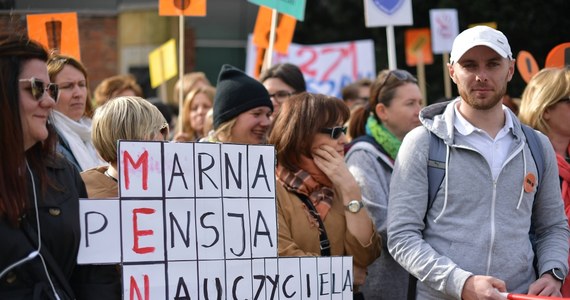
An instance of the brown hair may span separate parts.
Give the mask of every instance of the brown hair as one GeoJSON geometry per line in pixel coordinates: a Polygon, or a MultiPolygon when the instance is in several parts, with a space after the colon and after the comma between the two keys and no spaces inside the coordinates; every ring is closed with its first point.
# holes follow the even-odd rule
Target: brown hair
{"type": "Polygon", "coordinates": [[[388,107],[390,106],[392,101],[395,96],[397,88],[408,83],[412,83],[417,84],[417,79],[407,71],[403,70],[387,70],[387,69],[380,72],[374,81],[371,86],[370,96],[368,105],[363,109],[358,109],[353,112],[348,127],[349,135],[352,139],[365,134],[365,127],[369,116],[373,115],[380,123],[381,121],[375,112],[377,104],[381,103],[388,107]]]}
{"type": "Polygon", "coordinates": [[[130,74],[123,74],[109,77],[103,80],[95,89],[94,93],[94,97],[95,103],[97,107],[102,105],[109,100],[115,97],[120,93],[126,90],[132,90],[137,97],[142,97],[143,95],[142,88],[136,81],[135,77],[130,74]]]}
{"type": "Polygon", "coordinates": [[[46,165],[55,155],[56,136],[54,128],[47,122],[48,138],[44,141],[34,145],[26,151],[24,150],[23,131],[20,115],[20,98],[18,84],[19,77],[24,63],[31,59],[38,59],[45,62],[48,58],[48,53],[41,45],[22,36],[1,36],[0,41],[0,137],[0,158],[0,215],[0,219],[4,219],[14,227],[18,227],[18,220],[26,211],[28,204],[27,179],[29,175],[26,169],[26,162],[40,179],[42,192],[45,192],[48,182],[46,171],[46,165]]]}
{"type": "Polygon", "coordinates": [[[67,56],[55,53],[52,53],[47,62],[48,71],[51,82],[55,82],[55,78],[63,69],[67,65],[69,65],[80,71],[85,77],[87,92],[86,101],[86,105],[84,115],[90,118],[93,116],[94,110],[92,100],[90,95],[90,91],[88,75],[87,70],[81,62],[70,56],[67,56]]]}
{"type": "Polygon", "coordinates": [[[313,94],[305,92],[295,95],[285,102],[276,116],[267,142],[274,145],[277,155],[278,162],[284,167],[292,171],[297,171],[301,155],[310,156],[311,142],[319,132],[321,128],[333,127],[340,123],[345,123],[348,119],[350,115],[349,109],[341,99],[321,94],[313,94]]]}

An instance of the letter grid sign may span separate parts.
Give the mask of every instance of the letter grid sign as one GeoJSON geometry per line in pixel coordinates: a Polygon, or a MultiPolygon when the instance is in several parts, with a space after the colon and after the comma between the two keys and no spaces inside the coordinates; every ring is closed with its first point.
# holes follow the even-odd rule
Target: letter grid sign
{"type": "Polygon", "coordinates": [[[80,199],[81,243],[78,264],[118,264],[122,265],[123,299],[143,300],[162,299],[352,299],[352,257],[277,257],[277,219],[275,195],[275,151],[274,146],[207,143],[178,143],[145,141],[118,141],[119,199],[80,199]]]}

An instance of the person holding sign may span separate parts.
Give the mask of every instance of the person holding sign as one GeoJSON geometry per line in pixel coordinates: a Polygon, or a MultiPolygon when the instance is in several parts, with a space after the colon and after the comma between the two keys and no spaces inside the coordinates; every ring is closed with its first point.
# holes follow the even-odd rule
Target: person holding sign
{"type": "Polygon", "coordinates": [[[0,154],[2,158],[0,165],[0,234],[2,241],[0,248],[0,299],[75,299],[76,290],[70,283],[75,269],[80,240],[79,215],[79,197],[86,197],[85,187],[75,167],[56,152],[56,133],[49,119],[51,110],[56,106],[59,93],[58,86],[50,82],[46,63],[49,55],[40,44],[22,37],[5,37],[0,37],[0,140],[0,154]]]}
{"type": "Polygon", "coordinates": [[[278,111],[283,102],[289,99],[291,95],[300,93],[306,91],[306,83],[303,75],[300,69],[296,65],[289,63],[283,63],[274,65],[260,74],[259,81],[262,83],[269,93],[275,111],[278,111]]]}
{"type": "MultiPolygon", "coordinates": [[[[365,109],[355,110],[349,123],[349,132],[362,132],[361,136],[355,133],[355,139],[347,146],[348,150],[345,159],[349,169],[361,188],[365,205],[374,221],[376,229],[385,241],[387,237],[386,233],[389,186],[395,160],[402,141],[405,135],[414,128],[421,124],[418,117],[423,97],[415,77],[406,71],[402,70],[383,70],[371,85],[371,96],[365,109]]],[[[381,299],[405,299],[407,294],[409,274],[396,262],[388,252],[384,244],[383,253],[368,269],[368,278],[362,290],[366,298],[381,299]]]]}
{"type": "Polygon", "coordinates": [[[391,180],[388,207],[388,249],[395,260],[417,279],[416,299],[505,299],[499,292],[548,296],[560,296],[560,288],[568,271],[568,248],[569,230],[561,199],[555,153],[547,137],[521,124],[512,111],[503,105],[501,100],[514,73],[514,59],[506,36],[501,32],[486,26],[476,26],[462,32],[454,40],[448,67],[450,76],[457,86],[459,97],[452,101],[430,105],[419,112],[422,125],[407,133],[399,150],[391,180]],[[436,171],[445,173],[440,182],[430,183],[436,177],[427,175],[436,171]],[[438,159],[429,150],[441,148],[442,158],[438,159]],[[538,163],[534,156],[543,153],[542,165],[538,163]],[[430,198],[430,186],[435,196],[430,198]],[[531,239],[531,228],[535,238],[531,239]]]}
{"type": "Polygon", "coordinates": [[[276,195],[278,203],[278,252],[280,256],[337,256],[342,255],[353,256],[355,293],[358,292],[358,286],[364,283],[367,266],[373,262],[380,254],[380,239],[363,204],[360,188],[344,162],[344,147],[347,142],[344,125],[350,114],[349,110],[342,100],[320,94],[304,93],[293,96],[285,102],[276,116],[268,142],[275,145],[277,159],[276,178],[278,182],[276,186],[276,195]]]}
{"type": "MultiPolygon", "coordinates": [[[[88,197],[101,199],[118,197],[117,144],[117,140],[151,140],[164,141],[168,136],[168,124],[159,110],[150,102],[142,98],[134,96],[122,96],[109,101],[96,109],[93,119],[93,142],[100,156],[110,164],[89,169],[81,173],[87,189],[88,197]]],[[[114,265],[79,265],[74,278],[79,282],[89,282],[82,291],[88,291],[77,295],[79,299],[121,299],[122,292],[120,266],[114,265]]]]}
{"type": "Polygon", "coordinates": [[[60,89],[60,98],[53,112],[53,120],[58,136],[58,151],[74,164],[80,172],[93,167],[103,164],[104,162],[100,160],[92,143],[91,138],[91,100],[89,94],[88,79],[86,70],[82,63],[72,57],[55,54],[50,57],[48,64],[48,70],[51,81],[59,85],[60,89]]]}
{"type": "Polygon", "coordinates": [[[213,120],[214,129],[206,140],[210,142],[226,142],[246,144],[261,144],[266,142],[267,134],[271,124],[270,117],[273,111],[273,105],[266,89],[261,83],[245,74],[244,72],[230,65],[227,64],[222,66],[221,70],[219,74],[213,110],[213,120]]]}
{"type": "MultiPolygon", "coordinates": [[[[564,68],[547,68],[534,75],[523,92],[519,115],[519,119],[524,123],[545,134],[550,140],[555,150],[561,187],[562,195],[566,216],[570,219],[570,122],[568,121],[570,117],[570,67],[564,68]]],[[[562,286],[562,297],[570,297],[570,280],[566,280],[562,286]]]]}

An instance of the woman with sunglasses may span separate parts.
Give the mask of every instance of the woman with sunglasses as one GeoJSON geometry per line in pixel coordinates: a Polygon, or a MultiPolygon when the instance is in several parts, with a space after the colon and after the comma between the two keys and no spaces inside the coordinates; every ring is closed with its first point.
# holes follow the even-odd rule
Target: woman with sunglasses
{"type": "MultiPolygon", "coordinates": [[[[526,87],[523,93],[518,117],[524,123],[545,134],[551,142],[556,153],[562,194],[566,215],[570,220],[570,122],[568,121],[570,118],[570,67],[562,68],[546,68],[534,75],[526,87]]],[[[570,279],[563,282],[561,293],[563,297],[570,297],[570,279]]]]}
{"type": "Polygon", "coordinates": [[[59,85],[60,92],[60,96],[53,112],[53,120],[58,136],[58,151],[74,164],[80,172],[105,163],[98,157],[91,140],[91,125],[92,105],[89,94],[89,90],[87,72],[82,63],[72,57],[55,54],[48,59],[48,70],[51,81],[59,85]]]}
{"type": "MultiPolygon", "coordinates": [[[[87,189],[88,197],[97,199],[118,197],[117,146],[117,140],[148,140],[165,141],[168,136],[168,124],[159,110],[150,102],[142,98],[134,96],[122,96],[107,102],[96,109],[93,119],[93,142],[99,154],[109,165],[96,167],[82,172],[81,176],[87,189]]],[[[90,283],[89,289],[84,293],[77,295],[79,299],[104,299],[109,300],[122,299],[122,291],[120,267],[115,265],[79,265],[74,276],[81,281],[86,281],[90,283]]]]}
{"type": "Polygon", "coordinates": [[[343,125],[349,117],[349,110],[342,100],[320,94],[311,94],[305,92],[294,96],[283,104],[274,121],[268,142],[275,145],[277,158],[276,179],[276,195],[278,203],[278,251],[280,256],[353,256],[354,282],[355,286],[354,293],[358,296],[358,286],[364,283],[366,275],[366,267],[380,255],[380,240],[363,204],[359,186],[349,171],[344,161],[344,147],[347,141],[343,125]]]}
{"type": "Polygon", "coordinates": [[[48,55],[41,45],[22,37],[2,37],[0,40],[0,142],[0,236],[2,240],[0,247],[0,299],[74,299],[75,290],[71,286],[72,273],[75,269],[80,239],[78,198],[86,196],[85,188],[77,171],[71,164],[56,153],[56,134],[49,120],[51,111],[55,106],[58,99],[58,86],[50,83],[46,63],[48,55]]]}
{"type": "MultiPolygon", "coordinates": [[[[385,70],[380,73],[372,84],[370,98],[367,106],[354,112],[349,123],[350,134],[354,139],[347,147],[346,163],[362,190],[363,200],[373,219],[377,230],[385,241],[387,240],[386,229],[389,188],[391,175],[400,144],[407,133],[420,124],[418,116],[421,108],[422,96],[415,77],[403,70],[385,70]]],[[[406,299],[409,275],[390,255],[384,242],[382,255],[368,269],[368,279],[362,289],[365,297],[373,299],[406,299]]]]}

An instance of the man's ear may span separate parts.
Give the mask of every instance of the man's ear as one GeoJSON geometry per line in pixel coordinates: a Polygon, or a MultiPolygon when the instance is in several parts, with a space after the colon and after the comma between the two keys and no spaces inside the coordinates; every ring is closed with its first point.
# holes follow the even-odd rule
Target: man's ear
{"type": "Polygon", "coordinates": [[[449,63],[447,63],[448,71],[450,77],[454,83],[456,83],[454,77],[454,72],[455,74],[453,64],[449,63]]]}

